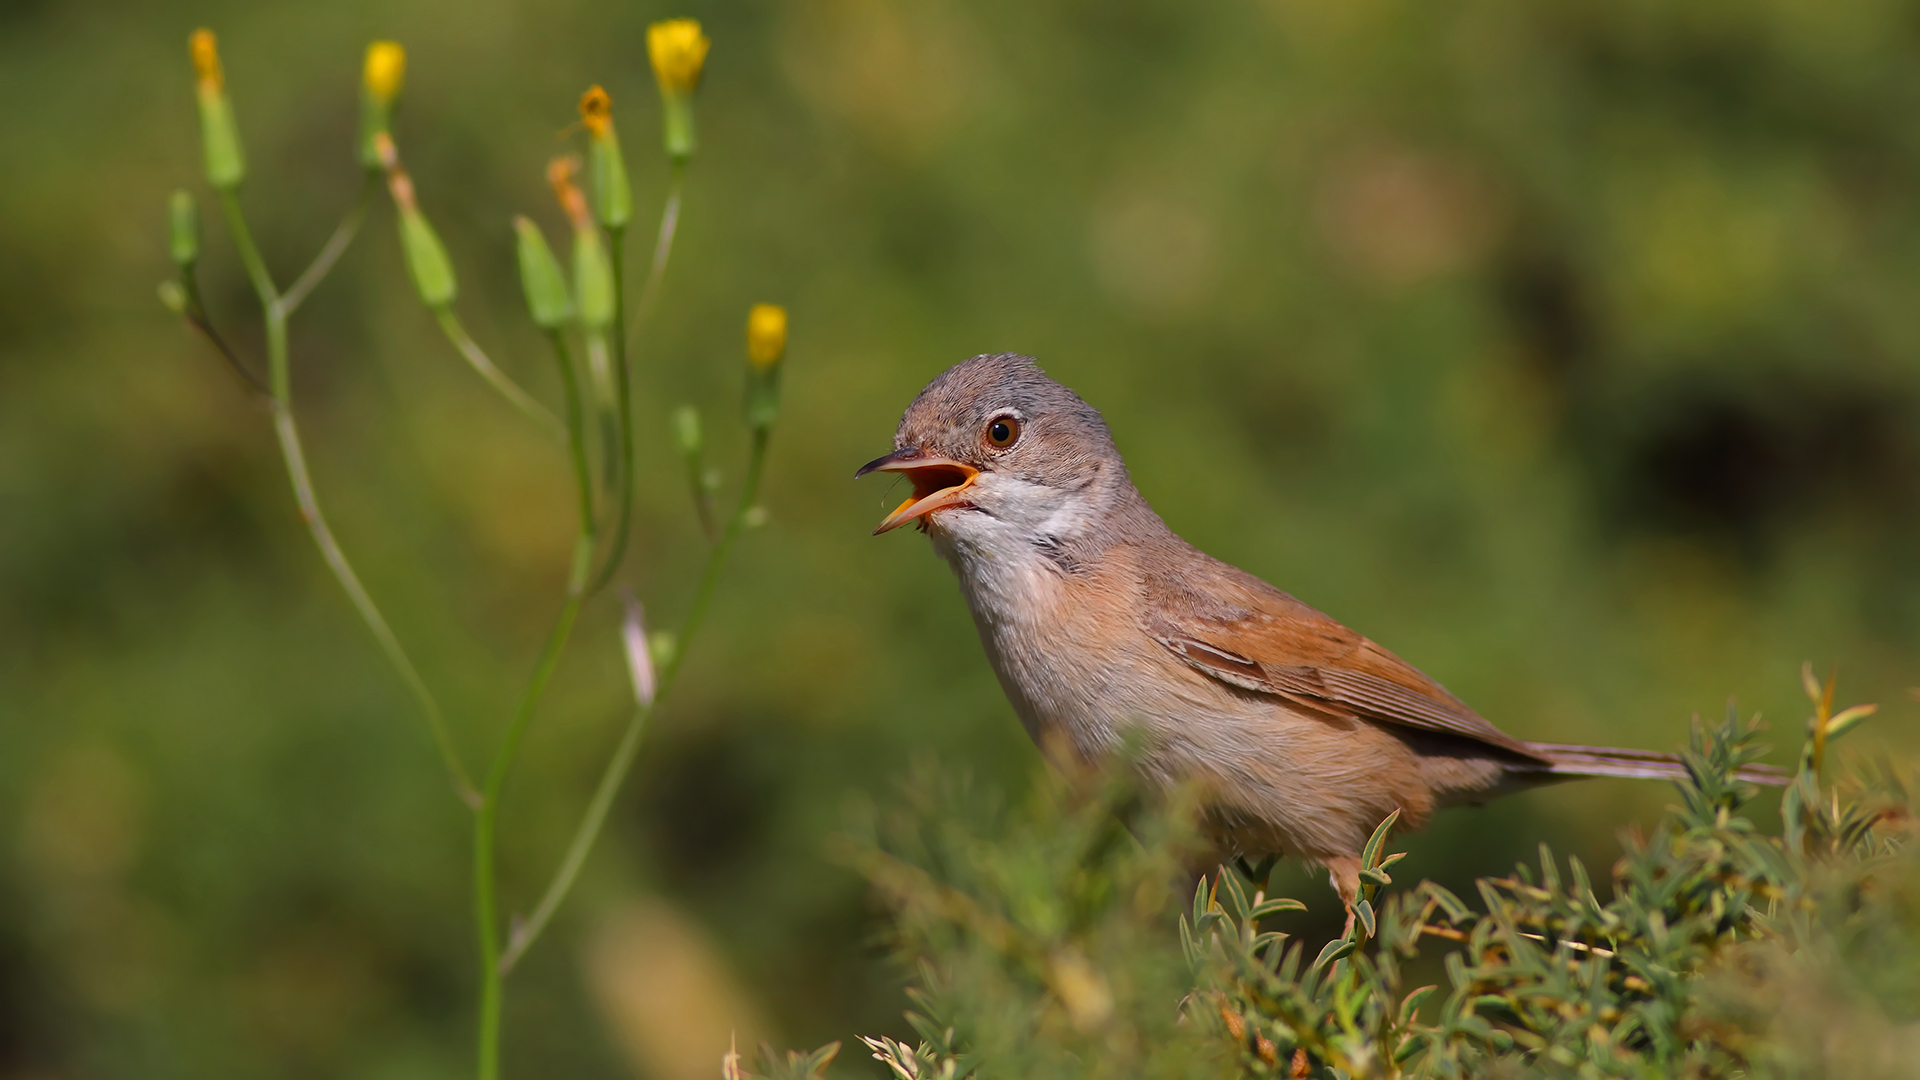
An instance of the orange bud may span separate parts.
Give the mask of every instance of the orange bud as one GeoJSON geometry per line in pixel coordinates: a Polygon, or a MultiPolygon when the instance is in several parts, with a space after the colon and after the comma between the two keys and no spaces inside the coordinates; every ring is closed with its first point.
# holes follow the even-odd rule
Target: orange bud
{"type": "Polygon", "coordinates": [[[190,38],[190,48],[199,86],[203,91],[218,92],[223,88],[223,73],[218,54],[216,37],[210,29],[201,28],[194,31],[190,38]]]}
{"type": "Polygon", "coordinates": [[[555,194],[556,198],[576,232],[593,229],[593,220],[584,195],[573,178],[580,165],[579,159],[571,154],[554,157],[549,163],[546,174],[548,182],[555,194]]]}
{"type": "Polygon", "coordinates": [[[579,108],[582,120],[591,135],[597,139],[606,137],[612,126],[610,97],[602,87],[596,84],[583,94],[579,104],[579,108]]]}

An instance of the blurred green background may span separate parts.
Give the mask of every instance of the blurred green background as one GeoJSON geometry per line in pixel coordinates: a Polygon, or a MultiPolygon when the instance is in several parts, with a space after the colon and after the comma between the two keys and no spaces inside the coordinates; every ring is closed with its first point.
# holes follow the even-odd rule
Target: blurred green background
{"type": "MultiPolygon", "coordinates": [[[[0,2],[0,1073],[6,1077],[459,1076],[468,1069],[472,983],[466,825],[406,697],[298,527],[264,413],[159,303],[167,191],[199,180],[188,32],[217,29],[252,168],[244,196],[270,265],[288,280],[353,198],[357,66],[368,39],[396,38],[411,52],[398,143],[463,276],[462,315],[506,367],[552,400],[551,363],[521,314],[508,216],[527,211],[560,233],[541,175],[591,81],[611,90],[643,209],[665,185],[643,27],[667,15],[700,17],[714,42],[679,248],[636,368],[645,490],[628,577],[662,624],[684,611],[700,551],[664,418],[694,401],[736,475],[742,318],[753,301],[787,304],[794,327],[762,529],[749,535],[579,894],[509,987],[507,1066],[514,1075],[711,1076],[730,1030],[792,1046],[906,1029],[878,909],[824,850],[855,797],[886,801],[917,758],[1017,792],[1039,766],[994,682],[948,572],[913,534],[866,535],[900,493],[850,472],[887,447],[901,407],[932,374],[973,352],[1023,350],[1106,412],[1141,488],[1177,531],[1396,649],[1511,732],[1534,739],[1672,748],[1693,711],[1760,710],[1797,741],[1800,662],[1841,663],[1842,698],[1884,703],[1859,749],[1913,750],[1920,594],[1920,5],[1883,0],[1446,0],[1273,0],[1200,6],[1167,0],[885,0],[132,4],[0,2]]],[[[572,517],[564,459],[462,367],[410,294],[385,208],[294,324],[295,392],[324,506],[477,758],[500,728],[560,597],[572,517]]],[[[509,790],[503,854],[508,907],[524,911],[547,876],[625,714],[613,604],[592,607],[509,790]]],[[[1670,796],[1660,785],[1592,781],[1440,818],[1408,867],[1460,887],[1550,842],[1608,866],[1621,828],[1652,819],[1670,796]]],[[[258,356],[259,317],[205,193],[208,298],[233,337],[258,356]]],[[[1296,871],[1293,890],[1331,920],[1332,894],[1296,871]]]]}

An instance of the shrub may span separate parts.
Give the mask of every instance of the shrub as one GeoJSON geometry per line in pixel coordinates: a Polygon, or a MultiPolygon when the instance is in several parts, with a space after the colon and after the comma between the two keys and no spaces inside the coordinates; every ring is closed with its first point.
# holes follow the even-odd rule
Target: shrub
{"type": "MultiPolygon", "coordinates": [[[[1694,723],[1679,800],[1649,836],[1629,836],[1605,901],[1585,866],[1542,847],[1538,864],[1478,882],[1479,912],[1433,881],[1402,888],[1391,878],[1390,817],[1367,845],[1362,899],[1349,932],[1317,949],[1277,926],[1305,904],[1264,894],[1265,870],[1241,864],[1201,876],[1189,908],[1173,920],[1181,864],[1197,850],[1188,799],[1148,805],[1116,776],[1054,780],[1021,813],[968,811],[982,802],[962,784],[916,782],[899,813],[862,829],[842,850],[893,908],[895,946],[918,974],[909,994],[917,1044],[875,1037],[864,1042],[895,1075],[912,1080],[974,1076],[1684,1077],[1911,1074],[1920,1031],[1920,869],[1906,840],[1913,823],[1911,783],[1886,763],[1855,766],[1835,783],[1822,778],[1826,745],[1872,712],[1869,706],[1833,713],[1831,688],[1807,682],[1815,707],[1796,776],[1782,792],[1782,833],[1768,836],[1741,812],[1759,792],[1735,773],[1760,755],[1758,722],[1694,723]],[[1409,972],[1442,951],[1446,984],[1410,986],[1409,972]]],[[[810,1054],[764,1055],[768,1076],[821,1075],[838,1045],[810,1054]]]]}

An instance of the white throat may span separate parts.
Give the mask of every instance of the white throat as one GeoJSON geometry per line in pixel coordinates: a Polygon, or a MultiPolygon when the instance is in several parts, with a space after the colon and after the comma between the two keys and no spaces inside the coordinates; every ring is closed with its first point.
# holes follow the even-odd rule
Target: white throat
{"type": "Polygon", "coordinates": [[[1056,555],[1091,533],[1099,524],[1103,509],[1086,488],[1066,489],[1033,483],[1005,474],[983,472],[972,482],[972,506],[939,511],[929,516],[929,534],[937,551],[954,569],[971,595],[976,585],[991,590],[1013,582],[1000,579],[1024,577],[1029,566],[1047,572],[1056,555]]]}

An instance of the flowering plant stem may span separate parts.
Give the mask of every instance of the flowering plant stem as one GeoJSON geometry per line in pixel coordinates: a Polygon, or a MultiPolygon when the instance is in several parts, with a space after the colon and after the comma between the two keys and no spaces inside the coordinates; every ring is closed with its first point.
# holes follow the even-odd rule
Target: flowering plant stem
{"type": "Polygon", "coordinates": [[[577,379],[561,332],[549,332],[565,391],[566,430],[578,494],[580,521],[563,606],[508,728],[497,747],[474,817],[474,899],[482,984],[478,1031],[478,1074],[481,1080],[494,1080],[499,1073],[501,1007],[506,966],[501,963],[495,866],[497,814],[504,784],[538,702],[559,661],[588,590],[596,534],[591,473],[587,456],[582,406],[577,379]]]}
{"type": "Polygon", "coordinates": [[[468,333],[450,306],[442,305],[433,309],[440,326],[450,341],[474,370],[512,404],[551,436],[560,439],[568,437],[563,423],[495,365],[468,333]]]}
{"type": "MultiPolygon", "coordinates": [[[[593,592],[605,586],[618,571],[629,538],[633,492],[634,447],[626,323],[624,312],[624,228],[608,227],[606,232],[615,305],[612,335],[619,426],[621,433],[620,503],[614,520],[615,533],[600,572],[593,585],[593,592]]],[[[636,328],[644,325],[658,293],[676,233],[684,178],[684,166],[677,162],[672,167],[670,183],[658,230],[648,277],[642,291],[634,321],[636,328]]]]}
{"type": "Polygon", "coordinates": [[[708,611],[730,551],[745,528],[755,502],[764,467],[769,432],[758,428],[753,434],[746,471],[738,503],[724,531],[711,546],[695,599],[674,639],[677,644],[662,663],[654,699],[639,703],[602,775],[586,811],[574,833],[560,867],[531,915],[514,929],[506,951],[498,958],[502,974],[510,970],[545,928],[575,882],[599,834],[636,755],[647,721],[671,688],[691,642],[708,611]]]}
{"type": "Polygon", "coordinates": [[[279,298],[278,303],[284,317],[290,317],[331,270],[353,241],[364,219],[366,210],[381,186],[380,174],[370,170],[365,173],[362,187],[354,204],[309,266],[279,298]]]}
{"type": "MultiPolygon", "coordinates": [[[[441,708],[338,545],[317,503],[291,406],[287,324],[291,309],[289,296],[297,303],[307,292],[280,294],[254,243],[233,187],[217,191],[237,249],[264,314],[268,360],[268,394],[275,430],[301,516],[325,562],[388,659],[418,703],[457,795],[469,806],[477,806],[480,800],[454,745],[441,708]]],[[[361,198],[320,254],[297,281],[310,292],[352,240],[368,197],[364,187],[361,198]]]]}

